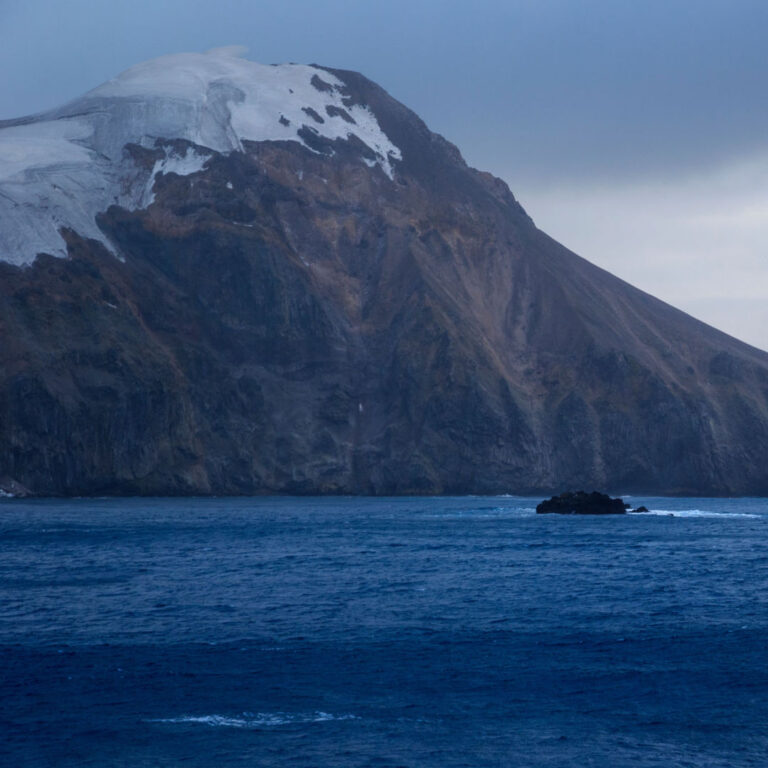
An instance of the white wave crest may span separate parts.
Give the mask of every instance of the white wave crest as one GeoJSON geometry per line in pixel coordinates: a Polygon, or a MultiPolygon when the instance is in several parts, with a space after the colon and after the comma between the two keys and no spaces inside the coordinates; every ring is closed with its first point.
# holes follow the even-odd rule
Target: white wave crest
{"type": "Polygon", "coordinates": [[[695,509],[691,510],[663,510],[657,509],[636,514],[662,516],[669,516],[687,518],[747,518],[758,519],[762,515],[746,513],[741,513],[719,512],[695,509]]]}
{"type": "Polygon", "coordinates": [[[148,722],[174,724],[199,724],[214,727],[225,727],[247,729],[261,729],[278,727],[291,724],[314,723],[333,721],[340,721],[361,719],[354,715],[348,714],[336,715],[329,713],[319,711],[311,713],[254,713],[246,712],[236,716],[227,716],[218,714],[197,716],[183,716],[168,718],[157,718],[146,721],[148,722]]]}

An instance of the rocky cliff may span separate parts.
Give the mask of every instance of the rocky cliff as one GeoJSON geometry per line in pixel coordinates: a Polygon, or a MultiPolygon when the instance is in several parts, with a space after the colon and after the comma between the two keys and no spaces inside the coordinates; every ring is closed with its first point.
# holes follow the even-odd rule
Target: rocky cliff
{"type": "Polygon", "coordinates": [[[220,51],[150,61],[53,112],[0,125],[0,476],[42,494],[462,493],[549,492],[573,485],[659,493],[768,494],[768,355],[716,331],[589,264],[538,230],[501,180],[467,167],[456,148],[429,130],[418,117],[360,74],[316,67],[263,67],[220,51]]]}

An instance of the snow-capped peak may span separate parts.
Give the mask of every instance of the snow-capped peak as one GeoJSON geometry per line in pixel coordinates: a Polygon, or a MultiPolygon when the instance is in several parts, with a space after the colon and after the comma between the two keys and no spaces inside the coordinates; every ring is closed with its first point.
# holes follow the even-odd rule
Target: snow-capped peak
{"type": "MultiPolygon", "coordinates": [[[[153,146],[157,139],[184,139],[218,153],[241,151],[244,141],[296,141],[305,145],[306,125],[314,135],[332,140],[356,137],[372,150],[376,160],[367,159],[368,165],[378,165],[392,179],[394,162],[402,157],[399,149],[388,139],[370,109],[349,99],[344,84],[333,74],[317,67],[291,64],[263,65],[241,58],[242,48],[230,47],[199,53],[173,54],[139,64],[59,109],[25,120],[0,124],[0,259],[18,264],[30,263],[40,251],[64,256],[66,250],[58,228],[69,227],[110,247],[95,222],[95,215],[115,202],[132,209],[151,202],[145,179],[138,190],[126,185],[124,151],[126,144],[153,146]]],[[[191,173],[202,169],[200,159],[179,163],[177,157],[173,163],[174,173],[191,173]]],[[[168,172],[170,165],[159,162],[152,173],[168,172]]]]}

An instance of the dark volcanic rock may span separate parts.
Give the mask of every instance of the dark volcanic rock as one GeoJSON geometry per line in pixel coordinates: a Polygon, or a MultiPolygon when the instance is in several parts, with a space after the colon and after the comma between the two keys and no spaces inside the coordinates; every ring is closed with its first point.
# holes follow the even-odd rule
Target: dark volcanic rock
{"type": "Polygon", "coordinates": [[[342,118],[346,122],[352,124],[356,124],[356,122],[345,109],[330,105],[326,107],[327,114],[331,117],[337,116],[342,118]]]}
{"type": "MultiPolygon", "coordinates": [[[[768,494],[768,355],[712,329],[586,262],[538,230],[502,181],[466,166],[457,149],[372,82],[355,73],[328,69],[325,77],[342,80],[346,109],[365,104],[402,157],[392,159],[392,178],[361,139],[328,139],[305,128],[308,147],[296,141],[242,142],[242,151],[208,153],[200,170],[183,176],[170,170],[156,175],[151,203],[132,211],[106,200],[97,222],[121,256],[67,229],[68,258],[40,255],[29,267],[0,263],[0,472],[40,494],[449,493],[551,493],[564,486],[620,487],[639,494],[768,494]]],[[[161,155],[135,146],[125,152],[137,175],[150,173],[161,155]]],[[[325,81],[318,75],[312,91],[330,100],[325,81]]],[[[329,123],[356,128],[336,116],[329,123]]]]}
{"type": "Polygon", "coordinates": [[[321,124],[325,122],[324,118],[323,118],[312,108],[307,107],[303,107],[302,110],[304,112],[309,116],[316,122],[321,124]]]}
{"type": "Polygon", "coordinates": [[[566,492],[537,504],[536,510],[538,514],[552,513],[561,514],[596,515],[613,514],[625,514],[629,506],[621,498],[612,498],[606,495],[594,491],[590,493],[580,491],[576,492],[566,492]]]}
{"type": "Polygon", "coordinates": [[[311,84],[318,90],[322,92],[329,92],[333,91],[333,86],[329,83],[325,81],[320,77],[316,74],[311,77],[311,84]]]}

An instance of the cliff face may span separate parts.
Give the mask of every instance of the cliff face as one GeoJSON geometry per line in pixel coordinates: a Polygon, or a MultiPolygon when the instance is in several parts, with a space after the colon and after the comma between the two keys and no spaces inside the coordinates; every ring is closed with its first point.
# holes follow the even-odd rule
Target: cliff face
{"type": "MultiPolygon", "coordinates": [[[[201,134],[128,136],[102,172],[118,192],[106,197],[90,232],[58,213],[62,254],[24,256],[24,237],[6,238],[0,269],[0,475],[40,493],[67,494],[433,493],[548,492],[572,486],[687,494],[768,494],[768,356],[708,327],[589,264],[538,231],[502,181],[467,167],[456,149],[378,87],[356,73],[316,69],[306,76],[326,107],[310,106],[300,127],[281,104],[275,111],[297,134],[264,139],[240,129],[230,147],[201,144],[201,134]]],[[[33,184],[55,186],[63,171],[27,169],[3,185],[17,196],[16,209],[0,208],[2,222],[20,209],[47,238],[42,214],[18,197],[33,184]]],[[[84,112],[104,113],[104,94],[43,117],[58,124],[84,112]]],[[[219,84],[225,106],[250,103],[219,84]]],[[[0,172],[4,128],[18,134],[25,124],[0,125],[0,172]]],[[[93,151],[98,131],[75,145],[93,151]]],[[[221,119],[235,125],[231,109],[221,119]]],[[[131,98],[119,93],[108,104],[131,98]]]]}

